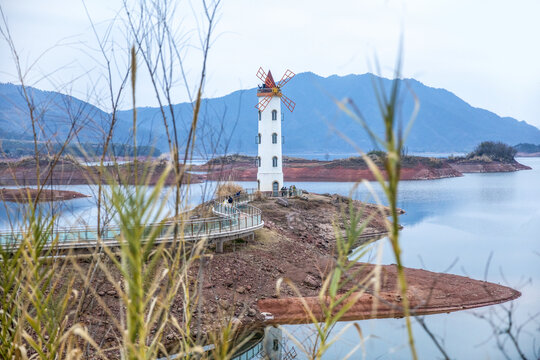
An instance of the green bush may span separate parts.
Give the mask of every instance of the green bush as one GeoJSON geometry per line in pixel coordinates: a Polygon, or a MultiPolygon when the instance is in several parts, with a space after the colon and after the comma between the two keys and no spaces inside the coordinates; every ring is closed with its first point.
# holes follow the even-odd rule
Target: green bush
{"type": "Polygon", "coordinates": [[[493,160],[502,161],[513,161],[517,151],[516,149],[506,144],[499,142],[486,141],[481,143],[470,153],[467,156],[468,159],[485,156],[493,160]]]}

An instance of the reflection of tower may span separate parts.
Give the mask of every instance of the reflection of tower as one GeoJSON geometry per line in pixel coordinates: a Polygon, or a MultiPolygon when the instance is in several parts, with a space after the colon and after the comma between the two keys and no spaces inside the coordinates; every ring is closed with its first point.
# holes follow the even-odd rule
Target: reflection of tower
{"type": "Polygon", "coordinates": [[[266,74],[261,67],[257,73],[257,77],[263,81],[257,92],[259,99],[259,103],[255,106],[258,110],[258,134],[256,140],[258,145],[257,172],[258,189],[262,191],[273,191],[275,195],[283,185],[282,156],[282,147],[281,122],[282,118],[281,107],[281,101],[292,112],[295,106],[294,102],[281,93],[281,88],[295,75],[292,71],[287,70],[280,81],[276,84],[270,71],[266,74]]]}
{"type": "Polygon", "coordinates": [[[293,360],[297,358],[297,354],[295,348],[293,347],[288,348],[283,338],[282,331],[279,327],[271,326],[267,326],[264,330],[264,334],[262,334],[257,330],[249,336],[249,340],[243,344],[238,351],[234,353],[232,360],[253,360],[257,359],[278,360],[293,360]]]}
{"type": "Polygon", "coordinates": [[[263,346],[263,352],[267,359],[274,360],[282,360],[283,355],[282,342],[282,331],[277,327],[271,326],[267,326],[264,331],[263,346]]]}

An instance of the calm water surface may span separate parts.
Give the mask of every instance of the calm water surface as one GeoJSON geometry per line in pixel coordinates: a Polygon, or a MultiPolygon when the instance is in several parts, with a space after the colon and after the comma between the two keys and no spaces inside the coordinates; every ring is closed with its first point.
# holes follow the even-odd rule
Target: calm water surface
{"type": "MultiPolygon", "coordinates": [[[[530,166],[533,170],[510,173],[468,174],[464,177],[429,181],[405,181],[400,184],[400,206],[408,213],[400,218],[404,228],[401,234],[404,264],[409,267],[426,269],[437,272],[443,271],[510,286],[522,292],[522,297],[514,301],[515,311],[515,324],[522,324],[540,311],[540,158],[521,158],[520,162],[530,166]]],[[[492,335],[492,328],[484,321],[477,318],[473,314],[496,315],[503,316],[502,304],[481,309],[425,317],[428,327],[441,338],[450,357],[458,359],[505,359],[504,355],[498,350],[492,335]]],[[[367,359],[410,359],[403,319],[380,319],[359,322],[365,341],[365,354],[367,359]]],[[[524,327],[519,339],[523,350],[531,359],[540,356],[540,317],[524,327]]],[[[341,359],[360,342],[357,331],[348,330],[330,350],[326,359],[341,359]]],[[[420,356],[425,359],[443,358],[419,325],[414,323],[414,332],[420,356]]],[[[298,187],[314,192],[348,194],[353,184],[343,183],[296,183],[298,187]]],[[[286,326],[287,330],[301,338],[309,337],[313,330],[313,326],[286,326]]],[[[383,251],[382,264],[395,264],[388,242],[385,238],[381,244],[383,251]]],[[[369,191],[362,189],[354,194],[357,199],[373,201],[369,191]]],[[[519,357],[507,339],[505,346],[511,359],[519,357]]],[[[337,327],[336,332],[351,324],[344,322],[337,327]]],[[[360,349],[353,358],[363,358],[363,353],[360,349]]],[[[382,198],[381,191],[376,192],[382,198]]]]}
{"type": "MultiPolygon", "coordinates": [[[[426,269],[437,272],[443,271],[511,286],[521,291],[523,296],[515,301],[515,324],[522,324],[540,311],[540,158],[521,158],[520,162],[532,166],[533,170],[510,173],[468,174],[464,177],[427,181],[406,181],[401,183],[399,206],[408,212],[400,218],[404,228],[401,234],[404,264],[409,267],[426,269]]],[[[427,326],[441,339],[451,359],[504,359],[502,353],[498,350],[489,324],[473,314],[496,315],[503,316],[502,304],[485,308],[426,317],[427,326]]],[[[410,359],[403,319],[380,319],[360,322],[365,345],[353,357],[371,359],[410,359]]],[[[60,225],[95,224],[96,210],[95,199],[91,198],[70,201],[55,207],[55,212],[64,214],[58,220],[60,225]]],[[[522,349],[530,358],[538,355],[540,340],[540,317],[525,326],[519,338],[522,349]]],[[[357,332],[349,329],[342,334],[339,341],[328,351],[326,359],[340,359],[361,342],[357,332]]],[[[294,185],[312,192],[349,195],[354,183],[305,182],[294,185]]],[[[420,357],[424,359],[441,358],[438,351],[423,330],[415,322],[414,333],[420,357]]],[[[190,185],[188,203],[193,205],[199,203],[203,194],[212,194],[216,183],[190,185]]],[[[0,209],[0,229],[9,226],[9,220],[20,216],[19,206],[9,205],[0,209]]],[[[284,327],[307,345],[314,327],[307,325],[284,327]]],[[[385,238],[379,243],[383,250],[382,265],[395,263],[388,242],[385,238]]],[[[373,197],[367,189],[361,188],[352,194],[355,198],[373,202],[373,197]]],[[[96,187],[81,185],[67,188],[93,196],[96,187]]],[[[505,346],[511,359],[518,355],[507,340],[505,346]]],[[[336,333],[350,325],[347,321],[338,325],[336,333]]],[[[243,187],[255,187],[256,182],[244,182],[243,187]]],[[[374,261],[374,252],[364,261],[374,261]]],[[[382,198],[381,193],[373,183],[377,195],[382,198]]]]}

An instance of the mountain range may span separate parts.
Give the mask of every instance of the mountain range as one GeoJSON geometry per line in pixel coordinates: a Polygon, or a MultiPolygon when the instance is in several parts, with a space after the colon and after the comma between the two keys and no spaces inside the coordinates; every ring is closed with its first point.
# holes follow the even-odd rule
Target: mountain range
{"type": "MultiPolygon", "coordinates": [[[[283,89],[284,94],[296,102],[296,107],[293,113],[282,107],[283,118],[282,131],[284,138],[283,151],[285,155],[313,153],[324,154],[356,152],[350,141],[365,151],[377,148],[360,124],[338,109],[334,99],[340,100],[346,97],[351,99],[375,133],[382,135],[382,122],[373,84],[379,84],[383,92],[388,92],[392,81],[371,74],[321,77],[312,72],[297,74],[283,89]]],[[[418,99],[420,108],[406,142],[407,149],[411,152],[464,152],[472,150],[481,141],[499,141],[512,145],[520,143],[540,143],[540,130],[525,122],[509,117],[501,117],[487,110],[473,107],[449,91],[427,86],[414,79],[404,79],[398,109],[398,118],[405,128],[413,112],[414,98],[418,99]]],[[[223,97],[202,100],[196,147],[201,155],[212,153],[236,153],[255,154],[258,149],[255,140],[257,132],[256,88],[236,91],[223,97]]],[[[56,92],[49,92],[27,87],[28,94],[32,98],[42,141],[51,137],[63,138],[77,118],[76,127],[79,141],[96,143],[101,141],[110,115],[87,102],[56,92]]],[[[32,124],[20,85],[0,84],[0,139],[30,140],[32,124]]],[[[159,108],[144,107],[137,109],[138,121],[137,137],[140,144],[154,145],[163,152],[169,152],[159,108]]],[[[180,140],[182,144],[188,131],[193,109],[192,103],[178,103],[173,108],[177,119],[180,140]]],[[[113,141],[119,143],[130,141],[132,131],[132,110],[118,112],[118,123],[113,141]]]]}

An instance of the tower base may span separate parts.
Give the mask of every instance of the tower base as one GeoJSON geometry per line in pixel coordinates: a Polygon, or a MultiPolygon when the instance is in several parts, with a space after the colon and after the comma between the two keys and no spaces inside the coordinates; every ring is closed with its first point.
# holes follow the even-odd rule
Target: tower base
{"type": "Polygon", "coordinates": [[[258,186],[258,190],[263,191],[278,191],[284,186],[283,181],[283,173],[258,173],[257,176],[258,186]]]}

